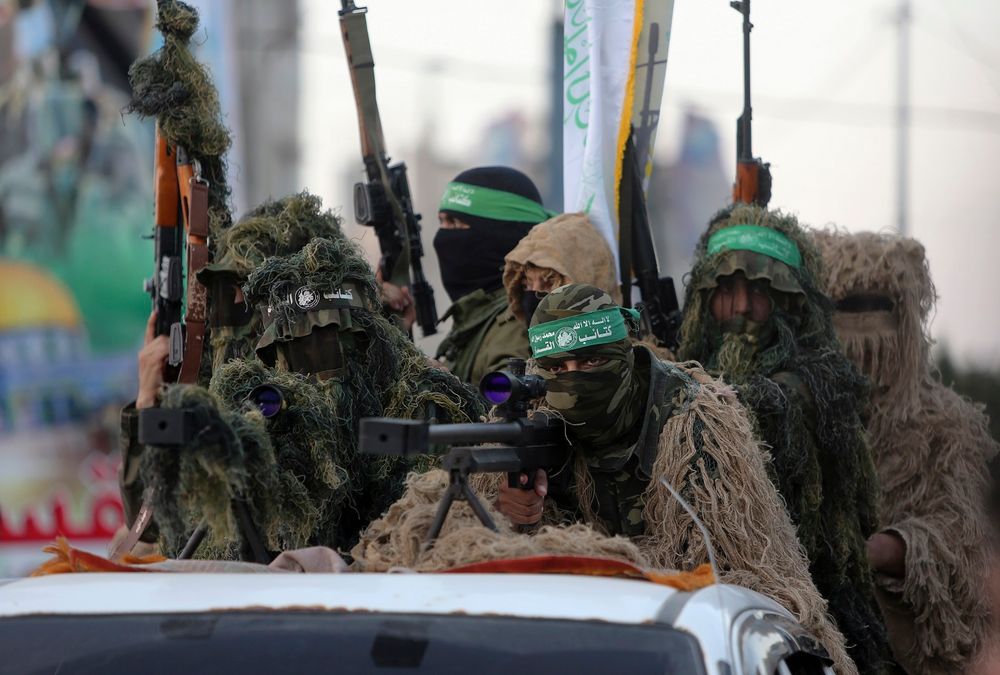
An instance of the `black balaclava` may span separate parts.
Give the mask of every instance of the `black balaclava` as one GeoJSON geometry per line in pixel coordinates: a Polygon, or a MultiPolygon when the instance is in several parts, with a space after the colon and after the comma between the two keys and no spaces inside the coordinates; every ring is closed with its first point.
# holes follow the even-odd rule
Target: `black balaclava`
{"type": "MultiPolygon", "coordinates": [[[[434,246],[438,256],[443,285],[453,302],[479,289],[490,292],[502,287],[502,273],[505,257],[539,220],[533,221],[498,220],[442,208],[443,212],[470,225],[469,229],[439,229],[434,238],[434,246]]],[[[493,166],[472,168],[461,173],[451,182],[462,183],[507,192],[526,198],[541,205],[542,201],[539,191],[530,178],[521,172],[508,167],[493,166]]]]}

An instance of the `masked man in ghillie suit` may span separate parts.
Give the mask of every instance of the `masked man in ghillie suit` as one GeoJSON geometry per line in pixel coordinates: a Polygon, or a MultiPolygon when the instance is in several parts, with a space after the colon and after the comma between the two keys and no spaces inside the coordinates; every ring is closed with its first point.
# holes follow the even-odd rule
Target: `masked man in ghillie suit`
{"type": "Polygon", "coordinates": [[[997,453],[997,444],[990,437],[984,411],[939,382],[933,374],[927,321],[936,298],[922,244],[892,234],[821,232],[816,235],[829,274],[828,291],[836,304],[835,327],[848,356],[873,382],[867,429],[881,484],[880,530],[869,539],[869,555],[876,574],[877,596],[882,607],[896,660],[912,675],[964,672],[983,645],[990,627],[989,596],[985,593],[991,562],[986,506],[989,488],[989,463],[997,453]]]}
{"type": "Polygon", "coordinates": [[[742,401],[751,412],[760,438],[772,449],[772,477],[788,509],[809,559],[812,576],[849,644],[851,654],[862,673],[882,673],[889,653],[864,544],[877,525],[875,470],[860,418],[867,392],[866,381],[840,352],[832,327],[831,306],[818,281],[819,256],[794,217],[748,205],[737,205],[718,214],[700,241],[687,290],[679,353],[682,359],[694,359],[735,386],[742,401]]]}
{"type": "Polygon", "coordinates": [[[573,463],[549,476],[546,494],[502,486],[496,492],[496,507],[517,525],[583,522],[606,534],[623,535],[636,542],[652,564],[663,569],[692,569],[707,560],[706,543],[694,523],[660,480],[666,480],[691,504],[710,533],[723,580],[759,591],[782,603],[821,639],[843,672],[855,672],[844,650],[843,639],[826,612],[826,604],[810,578],[807,562],[787,513],[766,472],[767,454],[755,441],[750,420],[731,389],[699,369],[659,360],[646,346],[633,344],[629,334],[639,327],[636,312],[620,308],[606,293],[592,286],[571,283],[544,296],[534,314],[529,334],[536,370],[547,383],[546,405],[565,419],[573,463]]]}
{"type": "Polygon", "coordinates": [[[246,359],[227,362],[213,377],[209,389],[179,385],[167,389],[162,406],[184,408],[195,418],[196,434],[184,448],[147,447],[139,466],[143,482],[157,489],[156,511],[168,551],[176,551],[196,523],[207,522],[212,535],[202,554],[234,557],[252,535],[261,539],[269,552],[314,545],[349,549],[363,527],[401,495],[406,472],[421,466],[407,459],[360,456],[357,451],[358,424],[364,416],[389,416],[457,422],[476,421],[483,412],[477,393],[448,373],[426,366],[426,359],[380,311],[374,275],[357,247],[345,239],[317,239],[292,256],[269,258],[252,273],[244,289],[249,302],[260,306],[266,328],[256,351],[259,360],[246,359]],[[240,521],[243,509],[257,533],[249,533],[240,521]]]}
{"type": "Polygon", "coordinates": [[[481,167],[462,172],[447,187],[441,201],[439,214],[440,228],[434,239],[444,286],[453,304],[442,318],[453,318],[452,329],[441,344],[436,355],[460,380],[476,384],[488,372],[504,367],[511,357],[526,358],[529,354],[525,324],[518,321],[509,309],[502,278],[504,257],[534,226],[553,215],[543,208],[540,194],[531,180],[519,171],[504,167],[481,167]]]}
{"type": "MultiPolygon", "coordinates": [[[[211,350],[212,371],[204,374],[202,384],[207,386],[210,376],[231,359],[252,356],[262,329],[262,321],[257,306],[245,301],[242,287],[250,273],[268,257],[290,255],[317,236],[343,240],[339,219],[332,212],[323,209],[319,198],[304,192],[265,203],[252,210],[233,226],[222,231],[215,246],[216,260],[202,269],[197,278],[208,290],[209,343],[211,350]]],[[[137,439],[138,409],[157,406],[163,383],[163,370],[169,348],[167,336],[153,337],[150,324],[144,347],[139,356],[139,389],[136,402],[125,407],[122,414],[122,468],[120,480],[127,525],[131,526],[140,507],[144,487],[139,479],[138,469],[142,448],[137,439]]],[[[153,522],[142,535],[142,542],[153,543],[159,536],[153,522]]]]}

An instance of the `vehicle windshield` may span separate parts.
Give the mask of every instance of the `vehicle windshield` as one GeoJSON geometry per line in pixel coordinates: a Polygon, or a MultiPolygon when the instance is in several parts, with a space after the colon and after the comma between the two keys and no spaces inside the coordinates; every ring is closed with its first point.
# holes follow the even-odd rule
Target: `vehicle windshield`
{"type": "Polygon", "coordinates": [[[578,673],[628,672],[633,674],[704,675],[699,648],[693,636],[664,626],[626,626],[610,623],[455,615],[400,615],[291,611],[265,611],[179,615],[27,616],[0,620],[0,673],[39,673],[121,675],[161,673],[257,675],[287,673],[455,673],[481,675],[567,672],[578,673]]]}

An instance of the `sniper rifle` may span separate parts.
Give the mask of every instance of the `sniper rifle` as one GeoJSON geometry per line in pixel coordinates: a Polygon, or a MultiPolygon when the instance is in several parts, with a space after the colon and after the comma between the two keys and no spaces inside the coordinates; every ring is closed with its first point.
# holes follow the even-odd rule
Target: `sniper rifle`
{"type": "Polygon", "coordinates": [[[431,548],[440,533],[452,505],[457,499],[466,501],[484,526],[496,532],[497,527],[468,482],[468,477],[475,473],[508,472],[508,486],[533,490],[536,469],[554,470],[564,466],[570,457],[562,421],[541,411],[528,412],[529,402],[545,395],[544,381],[536,375],[525,375],[523,360],[512,358],[508,370],[491,372],[482,379],[479,389],[486,399],[496,405],[504,420],[492,423],[442,424],[392,418],[366,418],[361,420],[359,449],[364,454],[405,456],[430,454],[434,445],[452,446],[442,457],[441,466],[449,475],[450,483],[441,501],[424,543],[426,549],[431,548]],[[522,474],[527,474],[528,482],[522,482],[522,474]]]}

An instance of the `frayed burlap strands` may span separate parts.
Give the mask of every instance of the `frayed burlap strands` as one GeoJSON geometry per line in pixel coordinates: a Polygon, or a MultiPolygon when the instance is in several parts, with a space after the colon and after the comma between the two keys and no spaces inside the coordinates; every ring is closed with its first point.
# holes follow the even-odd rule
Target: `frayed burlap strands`
{"type": "Polygon", "coordinates": [[[153,54],[134,63],[129,71],[133,97],[126,110],[144,117],[154,117],[168,143],[183,147],[191,157],[200,161],[203,177],[209,181],[209,210],[215,212],[215,227],[225,227],[230,221],[227,203],[229,194],[224,156],[231,144],[230,131],[223,125],[218,93],[206,68],[196,60],[189,47],[189,43],[198,26],[198,13],[192,6],[176,0],[158,0],[156,25],[164,40],[163,46],[153,54]]]}
{"type": "Polygon", "coordinates": [[[906,542],[905,579],[877,578],[896,657],[910,673],[962,673],[985,646],[990,629],[988,596],[983,592],[990,568],[987,515],[984,507],[989,481],[987,464],[998,453],[981,409],[935,380],[931,363],[928,321],[936,298],[923,248],[918,242],[891,234],[857,233],[829,230],[816,234],[830,272],[828,289],[836,301],[856,294],[884,296],[893,302],[892,311],[839,312],[836,325],[845,351],[874,382],[875,387],[868,424],[868,436],[875,455],[882,495],[879,513],[879,526],[899,535],[906,542]]]}
{"type": "Polygon", "coordinates": [[[269,468],[280,479],[280,494],[274,495],[252,489],[246,494],[258,516],[258,525],[276,551],[301,548],[317,542],[330,546],[346,544],[340,525],[344,512],[355,509],[356,492],[363,468],[355,450],[356,440],[351,424],[342,420],[343,414],[332,402],[328,391],[299,374],[274,370],[256,360],[234,360],[222,367],[213,379],[212,390],[232,407],[239,407],[255,387],[265,384],[278,388],[284,396],[286,408],[267,422],[267,431],[274,447],[274,466],[269,468]]]}
{"type": "Polygon", "coordinates": [[[899,660],[913,672],[926,673],[962,672],[987,642],[991,633],[990,598],[984,591],[992,564],[988,532],[990,528],[984,505],[989,488],[988,463],[997,453],[997,443],[990,437],[983,409],[929,378],[919,390],[917,415],[893,416],[888,405],[876,412],[869,423],[869,433],[876,457],[883,495],[879,523],[906,541],[905,575],[902,581],[879,575],[876,582],[894,598],[901,598],[911,619],[890,632],[899,660]]]}
{"type": "Polygon", "coordinates": [[[275,255],[286,256],[297,252],[313,238],[320,237],[331,240],[344,239],[341,218],[328,209],[324,210],[319,197],[305,191],[279,199],[267,201],[247,213],[231,228],[221,234],[218,249],[242,276],[247,276],[267,258],[275,255]]]}
{"type": "Polygon", "coordinates": [[[708,376],[702,370],[687,363],[685,370],[697,384],[680,404],[683,410],[668,419],[660,436],[659,451],[652,470],[653,479],[646,493],[644,516],[648,533],[639,546],[655,566],[690,570],[708,560],[706,542],[689,516],[658,479],[665,478],[694,508],[710,533],[723,581],[757,590],[783,605],[822,642],[834,659],[839,673],[857,672],[846,651],[844,638],[827,612],[827,604],[811,579],[806,555],[797,539],[794,528],[767,473],[768,454],[756,442],[750,422],[733,389],[708,376]]]}
{"type": "Polygon", "coordinates": [[[360,543],[351,551],[357,571],[372,572],[385,571],[395,567],[403,567],[419,571],[438,571],[461,565],[493,560],[542,555],[574,555],[604,557],[648,567],[648,562],[636,546],[623,537],[606,537],[583,525],[564,527],[543,527],[534,535],[514,533],[505,517],[495,511],[486,499],[481,499],[500,531],[494,532],[484,527],[466,503],[458,501],[453,505],[438,539],[429,551],[424,551],[423,543],[435,515],[438,504],[448,484],[448,476],[444,471],[435,470],[422,474],[411,474],[407,480],[407,489],[402,499],[393,504],[384,516],[371,524],[363,534],[360,543]]]}
{"type": "Polygon", "coordinates": [[[806,300],[796,332],[800,347],[808,348],[817,343],[825,345],[833,336],[829,315],[832,305],[821,290],[826,283],[820,255],[810,238],[794,216],[778,211],[772,211],[751,205],[738,204],[725,209],[714,217],[712,223],[700,239],[695,252],[695,261],[685,293],[684,318],[681,329],[679,356],[683,359],[700,360],[714,348],[710,343],[709,327],[706,317],[709,308],[697,283],[712,273],[715,265],[714,257],[707,254],[708,239],[718,231],[735,224],[757,225],[778,231],[794,243],[802,256],[802,266],[790,272],[806,294],[806,300]]]}
{"type": "Polygon", "coordinates": [[[570,283],[583,283],[595,286],[609,293],[616,303],[620,303],[621,295],[614,258],[607,243],[584,213],[565,213],[534,226],[505,258],[503,281],[508,296],[509,308],[517,318],[527,323],[531,317],[524,318],[521,303],[526,269],[530,266],[547,270],[543,280],[552,289],[570,283]]]}
{"type": "Polygon", "coordinates": [[[937,297],[923,247],[918,241],[891,234],[862,233],[850,234],[834,228],[813,233],[828,273],[826,291],[836,301],[858,294],[883,296],[892,301],[891,323],[874,311],[856,314],[840,312],[837,316],[838,335],[847,355],[872,379],[874,386],[890,390],[895,414],[915,414],[918,403],[917,393],[930,357],[931,341],[928,322],[937,297]]]}

